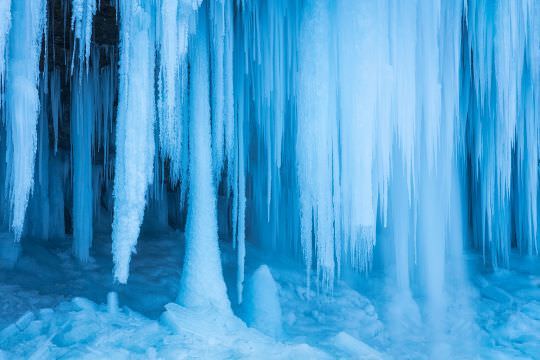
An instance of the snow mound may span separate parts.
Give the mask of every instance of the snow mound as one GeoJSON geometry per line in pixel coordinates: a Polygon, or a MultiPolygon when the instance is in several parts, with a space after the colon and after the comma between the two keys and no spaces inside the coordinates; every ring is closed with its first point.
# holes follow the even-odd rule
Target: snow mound
{"type": "Polygon", "coordinates": [[[282,313],[279,300],[278,287],[267,265],[261,265],[251,277],[246,287],[246,291],[244,303],[244,318],[248,326],[255,328],[267,335],[276,338],[280,336],[282,332],[282,313]]]}
{"type": "Polygon", "coordinates": [[[185,342],[189,348],[190,357],[196,358],[199,353],[202,358],[261,358],[264,353],[264,358],[279,359],[291,359],[295,358],[316,359],[330,358],[326,353],[304,344],[286,344],[278,342],[256,330],[249,328],[239,319],[233,316],[223,315],[218,311],[206,308],[197,309],[187,308],[171,302],[165,306],[167,310],[161,317],[161,323],[173,332],[173,338],[185,342]]]}

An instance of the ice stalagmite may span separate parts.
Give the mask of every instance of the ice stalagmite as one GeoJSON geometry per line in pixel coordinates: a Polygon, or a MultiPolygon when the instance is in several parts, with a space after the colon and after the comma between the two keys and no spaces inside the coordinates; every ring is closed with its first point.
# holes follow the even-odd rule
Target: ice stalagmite
{"type": "Polygon", "coordinates": [[[93,215],[92,162],[92,143],[94,123],[96,119],[95,112],[96,108],[94,86],[96,86],[92,78],[85,73],[75,75],[72,89],[71,120],[71,131],[73,174],[73,252],[77,259],[84,262],[88,261],[90,248],[92,244],[93,232],[92,226],[93,222],[93,215]]]}
{"type": "MultiPolygon", "coordinates": [[[[92,33],[93,18],[96,12],[96,0],[72,0],[72,13],[71,26],[76,41],[76,45],[78,49],[78,59],[81,64],[88,64],[88,60],[90,55],[90,49],[92,33]]],[[[72,65],[76,62],[72,59],[72,65]]],[[[73,55],[74,57],[76,53],[74,50],[73,55]]]]}
{"type": "Polygon", "coordinates": [[[12,22],[9,39],[5,97],[6,108],[7,152],[6,157],[7,173],[12,222],[11,227],[17,240],[21,238],[28,201],[33,185],[34,164],[37,144],[37,123],[39,108],[39,95],[38,91],[39,71],[39,61],[41,52],[42,36],[46,15],[45,0],[29,0],[27,1],[14,1],[11,8],[12,22]]]}
{"type": "Polygon", "coordinates": [[[191,38],[190,49],[190,111],[189,144],[190,148],[188,209],[185,235],[186,239],[184,263],[182,271],[178,301],[181,305],[192,308],[211,308],[226,314],[230,313],[230,305],[227,295],[222,273],[218,237],[216,202],[216,188],[212,171],[210,108],[208,28],[205,11],[200,11],[197,23],[197,33],[191,38]]]}
{"type": "Polygon", "coordinates": [[[112,239],[113,243],[114,277],[121,283],[125,283],[128,279],[130,258],[135,249],[145,209],[147,188],[153,179],[154,142],[154,49],[152,6],[151,2],[124,0],[120,2],[120,43],[119,98],[116,133],[116,149],[114,191],[114,211],[112,239]]]}

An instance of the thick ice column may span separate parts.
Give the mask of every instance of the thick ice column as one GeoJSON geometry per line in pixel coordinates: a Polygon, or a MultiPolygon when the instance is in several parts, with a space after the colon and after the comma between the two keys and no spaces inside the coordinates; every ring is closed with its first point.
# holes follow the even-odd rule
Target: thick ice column
{"type": "MultiPolygon", "coordinates": [[[[92,33],[92,29],[93,17],[96,12],[96,0],[72,0],[72,11],[71,28],[74,33],[75,43],[78,47],[79,64],[88,64],[90,53],[90,49],[92,33]]],[[[75,62],[72,58],[72,67],[75,62]]],[[[73,51],[73,56],[75,56],[76,51],[73,51]]]]}
{"type": "Polygon", "coordinates": [[[28,201],[33,185],[34,166],[37,143],[37,122],[39,110],[39,95],[38,91],[39,71],[39,61],[41,52],[42,34],[46,18],[45,0],[29,0],[27,1],[14,1],[11,8],[12,18],[12,26],[10,31],[6,83],[6,107],[7,113],[6,124],[8,144],[6,157],[8,184],[12,214],[12,222],[11,227],[14,233],[16,242],[21,238],[28,201]]]}
{"type": "Polygon", "coordinates": [[[98,85],[84,73],[76,75],[72,84],[71,125],[72,158],[73,174],[73,253],[80,261],[85,262],[89,260],[89,250],[92,244],[93,234],[93,202],[92,171],[92,141],[96,110],[94,86],[98,85]]]}
{"type": "Polygon", "coordinates": [[[379,79],[379,68],[378,47],[384,47],[384,42],[379,41],[377,25],[378,1],[365,1],[343,0],[338,3],[338,51],[339,83],[340,145],[342,220],[343,251],[352,267],[364,270],[368,269],[375,240],[376,212],[375,208],[376,198],[373,193],[373,167],[375,126],[379,115],[377,98],[379,79]]]}
{"type": "Polygon", "coordinates": [[[299,54],[298,103],[298,131],[296,144],[297,164],[297,175],[299,180],[301,219],[301,241],[308,273],[308,283],[310,278],[311,261],[314,251],[316,256],[317,274],[326,288],[333,284],[335,267],[334,258],[334,222],[332,188],[333,177],[332,166],[333,157],[332,146],[337,139],[335,135],[335,93],[331,59],[330,30],[330,6],[328,0],[313,0],[307,2],[303,15],[299,37],[300,48],[299,54]],[[312,236],[315,240],[315,249],[312,248],[312,236]]]}
{"type": "Polygon", "coordinates": [[[186,242],[184,263],[182,272],[178,301],[182,306],[193,307],[213,308],[224,313],[230,313],[230,303],[228,299],[222,273],[218,236],[216,204],[216,188],[212,171],[209,74],[208,34],[207,21],[205,12],[201,11],[198,17],[197,32],[192,38],[190,49],[190,67],[191,71],[190,86],[190,117],[189,140],[190,145],[188,211],[185,236],[186,242]]]}
{"type": "Polygon", "coordinates": [[[117,117],[114,192],[114,212],[112,237],[113,243],[114,277],[121,283],[126,283],[129,272],[129,262],[137,242],[144,213],[148,185],[153,181],[154,143],[154,61],[153,17],[151,2],[124,0],[120,2],[120,67],[119,100],[117,117]]]}

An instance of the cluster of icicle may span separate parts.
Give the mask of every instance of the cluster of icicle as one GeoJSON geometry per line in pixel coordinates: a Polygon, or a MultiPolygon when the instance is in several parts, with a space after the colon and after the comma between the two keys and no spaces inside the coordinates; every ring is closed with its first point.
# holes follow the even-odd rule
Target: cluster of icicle
{"type": "MultiPolygon", "coordinates": [[[[344,267],[365,271],[371,267],[376,240],[384,241],[382,255],[393,270],[398,287],[408,288],[411,277],[419,275],[431,295],[441,296],[448,259],[459,258],[471,227],[473,244],[484,250],[487,262],[507,265],[513,242],[522,253],[537,254],[540,71],[540,2],[532,0],[410,0],[307,0],[303,1],[181,0],[116,0],[120,32],[118,84],[115,80],[116,68],[102,70],[92,56],[92,19],[100,5],[94,0],[72,0],[72,25],[78,57],[72,60],[86,71],[73,71],[71,115],[75,255],[87,260],[92,240],[92,209],[104,192],[96,188],[91,162],[96,151],[107,151],[116,86],[118,90],[115,137],[113,247],[114,277],[123,284],[128,280],[130,257],[135,250],[149,197],[165,182],[180,189],[180,207],[187,203],[186,256],[180,298],[186,305],[209,301],[217,307],[227,308],[219,260],[217,211],[218,187],[225,187],[233,242],[238,250],[238,300],[242,295],[246,228],[250,228],[253,240],[276,250],[301,253],[306,264],[308,283],[314,268],[319,284],[329,289],[344,267]],[[413,266],[430,270],[413,272],[413,266]]],[[[46,22],[45,0],[5,1],[0,2],[0,73],[6,141],[6,181],[11,207],[11,227],[18,241],[22,233],[26,208],[33,186],[40,98],[39,91],[41,41],[46,22]]],[[[50,106],[57,147],[59,86],[54,70],[49,76],[50,106]]],[[[111,166],[105,164],[100,176],[106,180],[111,166]]]]}

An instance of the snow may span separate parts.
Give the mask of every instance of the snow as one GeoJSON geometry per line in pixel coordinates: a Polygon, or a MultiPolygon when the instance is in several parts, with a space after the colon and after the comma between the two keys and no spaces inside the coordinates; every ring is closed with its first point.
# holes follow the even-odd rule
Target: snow
{"type": "MultiPolygon", "coordinates": [[[[398,358],[404,354],[412,358],[429,358],[434,345],[420,315],[415,315],[413,303],[422,309],[423,299],[402,298],[397,302],[390,301],[395,292],[391,287],[386,293],[384,279],[372,278],[357,285],[350,281],[336,283],[333,294],[312,294],[308,301],[303,267],[285,258],[271,260],[267,265],[275,280],[282,317],[282,337],[277,340],[243,324],[247,319],[237,307],[237,318],[220,315],[214,311],[186,308],[174,303],[180,275],[178,269],[182,262],[182,254],[177,245],[181,234],[174,232],[143,235],[139,244],[139,255],[133,258],[130,283],[119,287],[111,285],[112,257],[103,245],[110,243],[110,236],[98,235],[95,239],[96,251],[93,262],[83,268],[70,256],[71,244],[67,239],[53,244],[23,243],[23,252],[14,269],[0,272],[0,291],[3,300],[0,306],[0,353],[7,358],[27,358],[35,354],[36,358],[117,356],[121,358],[173,358],[194,356],[217,358],[256,358],[264,355],[273,358],[317,358],[354,357],[359,354],[376,359],[398,358]],[[37,268],[40,274],[37,278],[33,273],[37,268]],[[152,296],[139,296],[143,292],[152,296]]],[[[540,319],[538,262],[533,259],[517,261],[519,255],[513,254],[515,269],[493,273],[479,273],[473,278],[474,288],[453,293],[457,299],[470,294],[472,308],[463,308],[460,301],[455,302],[447,320],[455,322],[444,342],[450,345],[452,358],[533,358],[538,350],[538,330],[540,319]]],[[[235,281],[234,248],[225,245],[222,258],[226,283],[232,286],[235,281]]],[[[251,279],[261,261],[268,258],[264,251],[248,246],[251,263],[246,269],[251,279]]],[[[481,267],[481,255],[470,254],[467,261],[470,267],[481,267]]]]}

